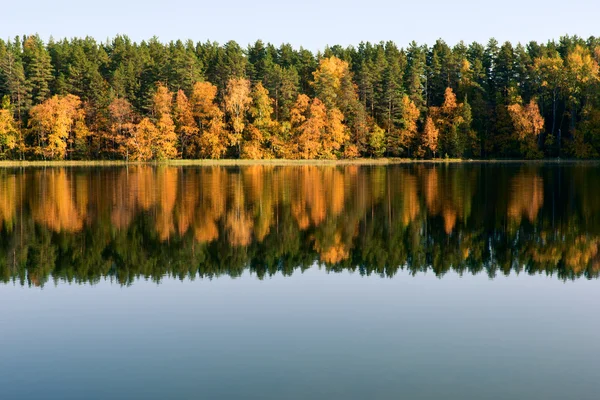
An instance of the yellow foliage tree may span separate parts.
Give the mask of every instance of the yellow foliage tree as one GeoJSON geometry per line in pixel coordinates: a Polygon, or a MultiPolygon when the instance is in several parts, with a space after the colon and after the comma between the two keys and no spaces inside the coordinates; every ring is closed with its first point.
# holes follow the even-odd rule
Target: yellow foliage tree
{"type": "Polygon", "coordinates": [[[334,56],[320,59],[319,67],[313,73],[313,80],[312,85],[314,88],[316,96],[325,104],[327,108],[332,108],[336,107],[344,110],[346,103],[354,99],[356,96],[351,80],[351,76],[348,63],[334,56]]]}
{"type": "Polygon", "coordinates": [[[225,102],[225,109],[229,116],[232,126],[231,145],[240,147],[242,135],[246,122],[246,113],[252,101],[250,94],[250,81],[242,78],[233,78],[228,81],[224,100],[225,102]]]}
{"type": "MultiPolygon", "coordinates": [[[[349,138],[348,129],[343,123],[344,117],[341,111],[336,108],[334,108],[327,111],[327,120],[325,132],[322,136],[322,151],[320,157],[322,158],[333,159],[337,158],[337,154],[343,145],[349,138]]],[[[353,157],[357,155],[357,151],[353,151],[353,149],[349,148],[347,154],[349,157],[353,157]]]]}
{"type": "Polygon", "coordinates": [[[152,159],[154,155],[152,149],[159,133],[155,125],[148,118],[144,118],[138,124],[133,127],[131,134],[126,141],[127,152],[130,159],[138,161],[147,161],[152,159]]]}
{"type": "Polygon", "coordinates": [[[8,97],[4,97],[6,101],[3,101],[2,108],[0,108],[0,158],[4,158],[8,152],[12,151],[17,147],[19,139],[19,131],[14,120],[13,115],[10,109],[10,105],[8,101],[8,97]]]}
{"type": "Polygon", "coordinates": [[[89,133],[84,123],[85,113],[81,106],[81,102],[78,96],[70,95],[62,96],[56,95],[33,107],[30,111],[30,119],[29,124],[35,137],[36,146],[34,148],[35,153],[49,159],[64,159],[66,155],[69,143],[81,143],[89,133]]]}
{"type": "Polygon", "coordinates": [[[249,110],[253,120],[251,124],[247,125],[245,131],[241,154],[242,158],[254,159],[269,158],[271,157],[270,151],[266,148],[273,134],[276,130],[277,124],[272,118],[273,108],[271,99],[268,92],[261,83],[257,83],[253,88],[251,93],[252,103],[249,110]]]}
{"type": "Polygon", "coordinates": [[[571,130],[576,140],[581,141],[578,144],[579,149],[586,146],[582,142],[583,137],[575,132],[577,115],[581,106],[587,104],[589,98],[596,94],[597,90],[596,84],[600,79],[598,62],[593,57],[589,50],[577,45],[568,55],[566,59],[566,74],[568,83],[569,99],[571,114],[571,130]]]}

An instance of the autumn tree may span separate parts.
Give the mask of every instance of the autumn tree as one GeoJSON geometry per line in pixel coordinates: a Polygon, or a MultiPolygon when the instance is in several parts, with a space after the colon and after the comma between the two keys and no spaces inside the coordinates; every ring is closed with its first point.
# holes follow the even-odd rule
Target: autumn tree
{"type": "Polygon", "coordinates": [[[458,132],[458,125],[461,121],[460,110],[461,105],[457,102],[457,98],[452,89],[448,87],[445,91],[443,104],[433,112],[436,116],[436,126],[441,130],[441,147],[445,154],[452,156],[462,156],[462,145],[458,132]]]}
{"type": "Polygon", "coordinates": [[[233,78],[228,81],[224,100],[226,113],[227,112],[231,122],[232,133],[231,137],[230,144],[238,147],[238,154],[241,147],[242,133],[245,127],[246,121],[246,113],[252,101],[250,94],[250,83],[247,79],[239,78],[233,78]]]}
{"type": "Polygon", "coordinates": [[[192,110],[192,114],[196,121],[199,131],[197,138],[190,143],[190,154],[204,158],[212,158],[217,159],[222,157],[225,153],[230,143],[231,138],[227,131],[224,121],[224,114],[215,103],[217,91],[217,87],[208,82],[197,82],[194,86],[190,99],[190,103],[192,110]]]}
{"type": "Polygon", "coordinates": [[[320,149],[320,136],[325,126],[325,120],[326,114],[325,107],[321,101],[316,99],[311,103],[309,96],[303,95],[299,95],[297,100],[291,111],[291,122],[294,133],[294,138],[293,142],[289,143],[291,150],[286,152],[292,156],[308,159],[317,157],[320,149]]]}
{"type": "Polygon", "coordinates": [[[321,59],[318,67],[313,73],[313,81],[311,84],[314,89],[316,98],[322,101],[325,106],[328,110],[338,109],[341,113],[341,117],[348,129],[351,145],[356,147],[356,151],[364,152],[366,150],[368,138],[368,127],[367,114],[363,104],[359,100],[356,86],[353,81],[353,76],[348,63],[335,56],[330,56],[321,59]]]}
{"type": "Polygon", "coordinates": [[[343,123],[343,116],[337,108],[327,110],[326,106],[317,97],[311,101],[306,95],[300,95],[291,113],[292,117],[292,125],[295,133],[293,143],[295,147],[295,155],[300,158],[308,159],[323,158],[332,159],[337,157],[337,153],[348,138],[347,129],[343,123]]]}
{"type": "Polygon", "coordinates": [[[14,120],[12,111],[10,107],[10,101],[8,95],[3,97],[0,112],[0,158],[6,158],[19,144],[19,131],[14,120]]]}
{"type": "Polygon", "coordinates": [[[241,156],[244,158],[255,159],[270,157],[270,150],[268,145],[277,128],[277,124],[272,118],[273,109],[272,104],[273,100],[269,97],[267,89],[266,90],[259,81],[252,89],[251,95],[252,101],[249,111],[252,122],[246,126],[242,148],[241,156]]]}
{"type": "MultiPolygon", "coordinates": [[[[154,122],[149,118],[144,118],[137,124],[128,126],[129,133],[126,138],[124,143],[125,147],[126,158],[133,160],[140,161],[159,160],[177,157],[175,125],[173,121],[171,113],[172,101],[172,95],[164,85],[159,85],[156,92],[153,97],[153,104],[154,122]]],[[[115,106],[115,116],[123,120],[127,117],[127,107],[125,103],[117,104],[115,106]],[[118,105],[121,109],[116,109],[118,105]]]]}
{"type": "Polygon", "coordinates": [[[181,151],[182,158],[190,158],[192,155],[189,150],[189,145],[196,140],[199,130],[193,115],[192,107],[185,93],[180,89],[177,93],[174,110],[176,131],[181,151]]]}
{"type": "Polygon", "coordinates": [[[45,159],[64,159],[68,149],[75,153],[81,154],[86,152],[86,142],[89,132],[85,124],[85,114],[82,108],[80,99],[72,94],[63,97],[54,96],[31,109],[29,123],[35,144],[34,153],[41,156],[45,159]]]}
{"type": "Polygon", "coordinates": [[[537,103],[532,99],[529,104],[522,106],[519,102],[508,106],[508,111],[513,122],[514,130],[514,134],[520,146],[521,155],[526,158],[540,158],[542,154],[537,145],[537,138],[544,128],[544,120],[539,111],[537,103]]]}
{"type": "MultiPolygon", "coordinates": [[[[338,154],[344,145],[350,138],[348,127],[344,123],[344,116],[341,111],[336,108],[334,108],[327,111],[327,122],[324,136],[322,136],[322,151],[321,158],[332,159],[338,158],[338,154]]],[[[358,152],[352,148],[346,147],[345,157],[354,158],[358,156],[358,152]]]]}
{"type": "Polygon", "coordinates": [[[472,130],[471,125],[472,119],[470,106],[466,103],[459,103],[453,90],[449,86],[445,91],[443,104],[439,107],[430,107],[429,114],[438,128],[440,137],[439,139],[440,151],[446,155],[452,157],[462,157],[466,149],[471,154],[476,151],[477,145],[476,135],[472,130]]]}
{"type": "Polygon", "coordinates": [[[158,140],[160,133],[156,127],[149,118],[143,118],[140,122],[133,127],[131,133],[127,139],[125,144],[127,149],[127,159],[135,161],[147,161],[152,160],[155,156],[154,149],[158,140]]]}
{"type": "Polygon", "coordinates": [[[128,159],[128,147],[125,145],[128,135],[133,128],[134,113],[131,104],[125,98],[114,98],[108,108],[110,119],[110,136],[108,137],[106,146],[108,147],[110,142],[111,151],[114,153],[120,154],[123,158],[128,159]]]}
{"type": "Polygon", "coordinates": [[[422,142],[421,153],[429,151],[431,152],[434,158],[438,149],[439,131],[431,117],[427,117],[425,123],[422,135],[422,142]]]}
{"type": "Polygon", "coordinates": [[[157,135],[155,139],[151,144],[152,148],[153,158],[161,160],[175,158],[178,154],[176,145],[177,143],[177,135],[175,131],[175,125],[173,120],[171,111],[172,107],[172,94],[165,85],[159,84],[156,92],[153,98],[153,110],[155,115],[156,123],[157,135]]]}
{"type": "Polygon", "coordinates": [[[314,80],[312,84],[314,88],[316,97],[320,99],[328,108],[338,107],[343,109],[343,103],[348,95],[347,91],[351,90],[351,82],[347,82],[350,73],[348,63],[334,56],[321,59],[318,69],[313,74],[314,80]]]}

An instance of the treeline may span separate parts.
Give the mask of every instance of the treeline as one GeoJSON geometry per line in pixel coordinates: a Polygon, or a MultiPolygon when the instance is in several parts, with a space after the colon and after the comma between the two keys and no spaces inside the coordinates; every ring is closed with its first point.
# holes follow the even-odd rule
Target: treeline
{"type": "Polygon", "coordinates": [[[493,276],[525,273],[554,275],[561,279],[596,278],[600,275],[600,199],[588,192],[600,184],[596,165],[572,164],[555,168],[542,167],[538,164],[502,166],[491,164],[463,165],[449,164],[398,166],[309,166],[279,167],[266,165],[232,168],[218,167],[188,168],[142,165],[108,169],[64,168],[0,169],[0,282],[16,281],[37,286],[49,281],[94,282],[108,276],[126,285],[141,277],[160,281],[166,274],[180,278],[238,276],[248,270],[262,277],[280,273],[286,275],[318,264],[330,271],[354,271],[391,277],[403,270],[412,274],[432,272],[441,277],[449,271],[493,276]]]}
{"type": "Polygon", "coordinates": [[[442,157],[485,158],[598,157],[600,153],[600,38],[562,37],[558,42],[499,45],[493,38],[485,45],[459,43],[452,48],[440,39],[431,47],[414,43],[403,49],[391,42],[372,44],[367,42],[354,47],[331,46],[316,54],[284,44],[278,47],[258,41],[245,49],[232,41],[226,43],[160,42],[155,38],[137,44],[123,35],[101,44],[90,38],[43,42],[38,36],[28,36],[0,42],[0,159],[104,159],[141,160],[184,158],[311,158],[399,157],[422,158],[442,157]]]}

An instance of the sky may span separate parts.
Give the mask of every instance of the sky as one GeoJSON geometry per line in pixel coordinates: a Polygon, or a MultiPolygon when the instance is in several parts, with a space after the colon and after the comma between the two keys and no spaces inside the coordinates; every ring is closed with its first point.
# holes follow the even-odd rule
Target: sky
{"type": "Polygon", "coordinates": [[[403,48],[412,41],[431,44],[440,37],[452,46],[460,41],[486,43],[493,36],[500,42],[509,41],[513,42],[546,41],[566,34],[584,37],[600,35],[597,18],[600,13],[600,2],[593,0],[506,0],[500,1],[460,0],[454,1],[432,0],[425,1],[343,0],[310,0],[291,2],[268,0],[245,1],[241,0],[214,1],[182,0],[105,0],[99,1],[49,0],[30,0],[26,2],[6,2],[0,12],[0,37],[7,39],[19,35],[37,33],[46,41],[51,35],[54,39],[90,36],[102,41],[122,33],[137,41],[156,36],[163,42],[179,39],[225,42],[233,39],[244,47],[258,39],[276,44],[287,43],[314,51],[321,50],[327,45],[356,45],[363,41],[375,42],[391,40],[403,48]]]}

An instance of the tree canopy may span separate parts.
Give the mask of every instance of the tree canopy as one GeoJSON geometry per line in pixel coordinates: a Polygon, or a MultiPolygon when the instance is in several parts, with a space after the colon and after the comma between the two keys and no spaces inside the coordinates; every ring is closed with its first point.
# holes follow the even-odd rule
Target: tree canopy
{"type": "Polygon", "coordinates": [[[567,36],[545,43],[501,44],[492,38],[486,45],[477,43],[449,45],[440,39],[431,46],[411,43],[404,49],[391,42],[365,43],[347,47],[333,46],[315,54],[307,50],[257,41],[245,48],[232,41],[226,43],[179,41],[162,43],[156,38],[137,43],[122,35],[101,43],[89,37],[47,41],[33,35],[0,41],[0,159],[96,159],[155,160],[179,158],[312,158],[395,157],[418,158],[442,157],[485,158],[598,157],[600,153],[600,38],[567,36]]]}

